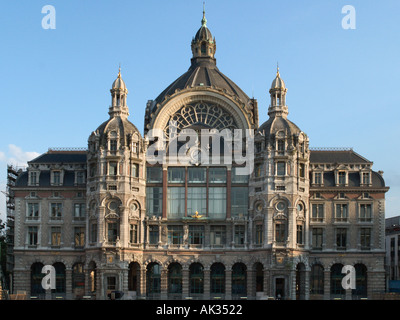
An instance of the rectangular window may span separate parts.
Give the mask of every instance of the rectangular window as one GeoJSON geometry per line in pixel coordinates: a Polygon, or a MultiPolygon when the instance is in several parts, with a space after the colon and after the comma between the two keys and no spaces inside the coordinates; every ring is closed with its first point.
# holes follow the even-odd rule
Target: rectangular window
{"type": "Polygon", "coordinates": [[[338,222],[343,222],[347,221],[348,217],[348,205],[346,204],[336,204],[335,221],[338,222]]]}
{"type": "Polygon", "coordinates": [[[247,217],[248,211],[248,200],[249,196],[248,187],[232,187],[231,190],[231,216],[234,217],[247,217]]]}
{"type": "Polygon", "coordinates": [[[79,184],[84,184],[85,182],[85,172],[83,171],[77,171],[76,174],[76,184],[81,185],[79,184]]]}
{"type": "Polygon", "coordinates": [[[263,243],[263,225],[261,224],[257,224],[255,228],[255,244],[260,245],[263,243]]]}
{"type": "Polygon", "coordinates": [[[312,204],[312,215],[311,220],[314,222],[323,222],[324,220],[324,205],[322,204],[312,204]]]}
{"type": "Polygon", "coordinates": [[[280,151],[284,151],[285,149],[285,141],[283,140],[278,140],[277,143],[277,150],[280,151]]]}
{"type": "Polygon", "coordinates": [[[209,189],[209,200],[208,209],[209,211],[208,216],[212,219],[225,219],[226,217],[226,188],[224,187],[212,187],[210,188],[209,189]]]}
{"type": "Polygon", "coordinates": [[[75,248],[81,248],[84,246],[85,242],[85,227],[75,227],[74,230],[74,238],[75,248]]]}
{"type": "Polygon", "coordinates": [[[168,183],[184,183],[185,181],[185,168],[177,167],[171,167],[169,168],[168,169],[168,183]]]}
{"type": "Polygon", "coordinates": [[[359,220],[362,222],[371,222],[372,220],[372,205],[370,204],[360,204],[360,213],[359,220]]]}
{"type": "Polygon", "coordinates": [[[314,184],[320,184],[318,185],[322,184],[322,173],[320,172],[315,172],[314,175],[314,184]]]}
{"type": "Polygon", "coordinates": [[[62,217],[62,203],[51,203],[51,213],[50,218],[54,220],[60,220],[62,217]]]}
{"type": "Polygon", "coordinates": [[[137,243],[138,237],[138,233],[137,224],[130,224],[129,235],[129,242],[132,243],[137,243]]]}
{"type": "Polygon", "coordinates": [[[28,226],[28,244],[34,246],[36,246],[38,243],[38,227],[34,226],[30,226],[29,228],[28,226]]]}
{"type": "Polygon", "coordinates": [[[61,227],[52,227],[51,230],[51,246],[54,246],[59,247],[61,244],[61,227]]]}
{"type": "Polygon", "coordinates": [[[147,183],[162,183],[163,179],[163,172],[162,167],[147,167],[146,170],[147,174],[146,179],[147,183]]]}
{"type": "Polygon", "coordinates": [[[210,239],[211,245],[216,246],[224,246],[226,241],[226,227],[224,226],[211,226],[210,231],[210,239]]]}
{"type": "Polygon", "coordinates": [[[108,291],[112,291],[116,290],[116,277],[110,276],[111,277],[107,277],[107,289],[108,291]]]}
{"type": "Polygon", "coordinates": [[[239,174],[245,168],[237,168],[233,167],[231,171],[231,181],[233,184],[238,183],[248,183],[249,179],[249,175],[247,174],[239,174]]]}
{"type": "Polygon", "coordinates": [[[298,226],[297,224],[296,234],[297,244],[301,245],[304,244],[303,235],[304,230],[303,225],[299,224],[298,226]]]}
{"type": "Polygon", "coordinates": [[[189,226],[189,243],[193,245],[202,245],[204,240],[204,226],[200,225],[193,225],[189,226]]]}
{"type": "Polygon", "coordinates": [[[53,173],[53,184],[56,185],[60,185],[61,183],[61,172],[59,171],[55,171],[51,172],[53,173]]]}
{"type": "Polygon", "coordinates": [[[362,175],[362,183],[365,184],[369,184],[370,182],[370,174],[367,172],[363,172],[362,175]]]}
{"type": "Polygon", "coordinates": [[[239,245],[240,246],[244,245],[245,241],[245,226],[243,225],[237,225],[233,228],[235,229],[234,232],[235,232],[234,237],[235,245],[239,245]]]}
{"type": "Polygon", "coordinates": [[[113,176],[117,175],[117,162],[109,162],[109,169],[108,174],[113,176]]]}
{"type": "Polygon", "coordinates": [[[360,238],[361,250],[370,250],[371,248],[371,228],[361,228],[360,231],[360,238]]]}
{"type": "Polygon", "coordinates": [[[206,168],[200,167],[192,167],[188,168],[188,183],[206,183],[206,168]]]}
{"type": "Polygon", "coordinates": [[[286,237],[285,224],[283,223],[276,223],[275,226],[275,240],[277,243],[281,243],[281,244],[285,242],[286,241],[286,237]]]}
{"type": "Polygon", "coordinates": [[[139,165],[135,163],[134,162],[131,166],[131,176],[134,177],[139,177],[139,165]]]}
{"type": "Polygon", "coordinates": [[[156,245],[154,244],[158,244],[159,238],[159,227],[156,225],[150,225],[149,228],[149,244],[156,245]]]}
{"type": "Polygon", "coordinates": [[[37,220],[39,217],[39,203],[28,203],[28,207],[27,218],[33,220],[37,220]]]}
{"type": "Polygon", "coordinates": [[[254,176],[257,178],[262,176],[262,164],[255,164],[254,171],[254,176]]]}
{"type": "Polygon", "coordinates": [[[150,216],[161,216],[162,214],[162,188],[160,187],[147,187],[146,190],[146,207],[147,215],[150,216]]]}
{"type": "Polygon", "coordinates": [[[169,225],[168,228],[168,243],[171,244],[175,245],[179,245],[183,243],[183,226],[173,225],[169,225]]]}
{"type": "Polygon", "coordinates": [[[75,203],[74,206],[74,220],[84,220],[85,218],[85,204],[83,203],[75,203]]]}
{"type": "Polygon", "coordinates": [[[90,242],[93,243],[97,242],[97,223],[91,223],[90,226],[90,242]]]}
{"type": "Polygon", "coordinates": [[[346,172],[338,172],[338,184],[341,185],[345,185],[346,183],[346,172]]]}
{"type": "Polygon", "coordinates": [[[313,228],[312,231],[312,248],[315,250],[322,250],[323,238],[323,228],[313,228]]]}
{"type": "Polygon", "coordinates": [[[206,215],[207,205],[207,191],[206,187],[188,187],[187,192],[187,215],[190,216],[194,215],[197,211],[199,215],[206,215]]]}
{"type": "Polygon", "coordinates": [[[301,163],[299,166],[299,174],[300,178],[304,178],[305,176],[305,164],[301,163]]]}
{"type": "Polygon", "coordinates": [[[111,139],[109,143],[110,143],[110,151],[117,151],[117,140],[115,139],[111,139]]]}
{"type": "Polygon", "coordinates": [[[168,187],[167,202],[167,217],[172,219],[177,218],[181,218],[185,216],[185,188],[183,187],[168,187]]]}
{"type": "Polygon", "coordinates": [[[337,250],[346,250],[347,240],[347,229],[345,228],[337,228],[336,231],[336,244],[337,250]]]}
{"type": "Polygon", "coordinates": [[[113,244],[115,244],[118,236],[118,223],[114,222],[109,222],[107,225],[107,232],[108,238],[107,236],[108,243],[113,244]]]}
{"type": "Polygon", "coordinates": [[[276,163],[276,168],[277,168],[276,172],[278,176],[284,176],[286,173],[285,166],[286,168],[286,164],[287,163],[280,161],[276,163]]]}
{"type": "Polygon", "coordinates": [[[226,168],[211,167],[210,169],[209,167],[209,183],[226,183],[226,168]]]}
{"type": "Polygon", "coordinates": [[[30,185],[37,185],[38,183],[38,176],[39,176],[38,172],[30,172],[29,176],[30,180],[30,185]]]}

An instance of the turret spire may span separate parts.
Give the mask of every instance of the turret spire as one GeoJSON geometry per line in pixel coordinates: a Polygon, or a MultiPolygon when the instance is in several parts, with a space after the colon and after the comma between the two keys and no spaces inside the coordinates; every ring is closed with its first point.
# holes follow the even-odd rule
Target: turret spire
{"type": "Polygon", "coordinates": [[[203,2],[203,17],[201,21],[202,25],[202,26],[206,27],[207,20],[205,16],[205,2],[203,2]]]}

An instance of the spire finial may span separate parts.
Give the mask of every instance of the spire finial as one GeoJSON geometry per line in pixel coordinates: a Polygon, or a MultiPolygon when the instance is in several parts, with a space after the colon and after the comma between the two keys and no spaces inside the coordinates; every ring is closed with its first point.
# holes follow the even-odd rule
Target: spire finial
{"type": "Polygon", "coordinates": [[[119,69],[118,78],[122,77],[121,76],[121,64],[119,64],[119,69]]]}
{"type": "Polygon", "coordinates": [[[279,71],[279,64],[277,61],[277,76],[280,76],[279,71]]]}
{"type": "Polygon", "coordinates": [[[203,2],[203,17],[201,21],[202,25],[202,26],[206,26],[207,20],[205,16],[205,2],[203,2]]]}

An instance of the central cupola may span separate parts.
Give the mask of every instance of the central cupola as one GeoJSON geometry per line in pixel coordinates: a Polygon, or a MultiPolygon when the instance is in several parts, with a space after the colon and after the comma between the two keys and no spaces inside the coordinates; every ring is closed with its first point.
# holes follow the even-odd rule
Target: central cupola
{"type": "Polygon", "coordinates": [[[196,57],[197,58],[210,58],[214,60],[214,57],[216,49],[216,42],[207,26],[207,20],[205,16],[205,10],[203,7],[203,17],[201,21],[201,27],[197,32],[191,43],[191,47],[193,55],[192,63],[197,61],[196,57]]]}

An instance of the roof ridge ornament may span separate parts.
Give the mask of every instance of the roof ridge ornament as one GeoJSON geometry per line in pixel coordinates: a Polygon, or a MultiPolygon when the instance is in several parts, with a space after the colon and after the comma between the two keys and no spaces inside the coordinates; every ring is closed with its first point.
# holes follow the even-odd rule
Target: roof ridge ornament
{"type": "Polygon", "coordinates": [[[206,27],[207,20],[205,16],[205,2],[203,2],[203,17],[201,21],[203,27],[206,27]]]}

